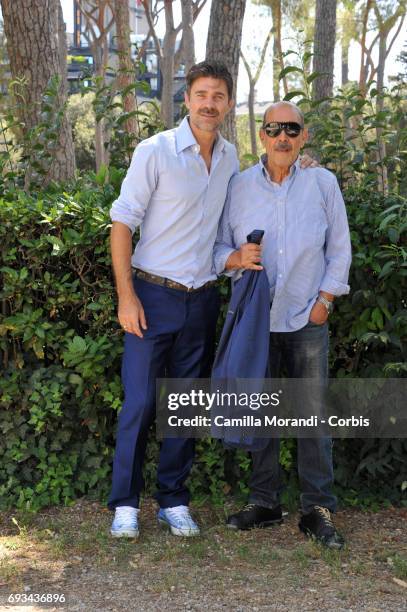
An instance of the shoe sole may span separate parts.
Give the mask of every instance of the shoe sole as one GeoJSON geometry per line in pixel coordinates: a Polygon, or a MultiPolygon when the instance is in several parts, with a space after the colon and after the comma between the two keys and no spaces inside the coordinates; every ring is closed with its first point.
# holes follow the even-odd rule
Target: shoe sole
{"type": "Polygon", "coordinates": [[[110,533],[112,537],[117,538],[128,538],[137,539],[139,536],[139,531],[133,530],[127,530],[118,532],[116,531],[111,530],[110,533]]]}
{"type": "Polygon", "coordinates": [[[345,542],[340,543],[338,542],[330,542],[332,543],[327,542],[322,539],[318,538],[314,533],[307,528],[305,528],[299,525],[300,530],[306,537],[315,542],[322,545],[327,548],[335,550],[339,550],[344,548],[345,542]]]}
{"type": "Polygon", "coordinates": [[[229,529],[236,531],[240,530],[244,531],[253,529],[260,528],[260,529],[270,527],[274,525],[281,524],[285,521],[282,517],[281,519],[277,519],[269,521],[264,521],[254,525],[247,527],[239,527],[235,525],[226,523],[226,527],[229,529]]]}
{"type": "Polygon", "coordinates": [[[158,519],[158,523],[161,529],[169,530],[172,535],[183,537],[195,537],[200,535],[200,531],[192,530],[184,530],[180,528],[177,528],[171,525],[166,521],[162,519],[158,519]]]}

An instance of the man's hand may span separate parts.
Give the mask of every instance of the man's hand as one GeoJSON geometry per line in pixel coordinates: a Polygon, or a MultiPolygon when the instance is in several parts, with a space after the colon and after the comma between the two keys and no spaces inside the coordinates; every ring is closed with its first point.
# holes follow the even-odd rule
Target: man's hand
{"type": "Polygon", "coordinates": [[[307,168],[312,168],[319,167],[319,163],[307,154],[304,154],[299,157],[300,165],[300,167],[304,169],[307,168]]]}
{"type": "Polygon", "coordinates": [[[133,295],[123,297],[119,297],[118,318],[121,326],[126,332],[137,335],[138,337],[143,338],[142,330],[146,330],[147,327],[145,315],[143,307],[138,297],[133,292],[133,295]]]}
{"type": "Polygon", "coordinates": [[[236,269],[262,270],[263,266],[259,265],[261,260],[261,251],[262,249],[261,245],[250,243],[246,243],[241,245],[240,249],[233,252],[229,257],[225,265],[225,269],[229,270],[236,269]]]}
{"type": "Polygon", "coordinates": [[[328,313],[327,309],[323,304],[319,302],[315,302],[315,303],[310,312],[309,321],[318,325],[323,325],[327,321],[328,317],[328,313]]]}

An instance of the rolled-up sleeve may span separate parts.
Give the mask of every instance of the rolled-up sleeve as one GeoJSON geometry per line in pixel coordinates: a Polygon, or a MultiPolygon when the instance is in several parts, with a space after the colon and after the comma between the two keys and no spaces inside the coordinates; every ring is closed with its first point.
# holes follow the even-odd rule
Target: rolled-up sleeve
{"type": "Polygon", "coordinates": [[[229,257],[236,249],[233,237],[233,233],[230,224],[231,193],[230,184],[223,212],[219,224],[217,236],[214,247],[213,258],[213,265],[214,271],[217,275],[224,274],[232,277],[235,271],[226,271],[225,266],[226,262],[229,257]]]}
{"type": "Polygon", "coordinates": [[[349,270],[351,262],[351,246],[350,235],[345,204],[336,179],[328,192],[327,205],[328,227],[326,238],[325,252],[326,270],[319,289],[337,296],[349,294],[350,288],[348,282],[349,270]]]}
{"type": "Polygon", "coordinates": [[[111,207],[110,214],[111,220],[120,222],[128,226],[132,233],[142,222],[149,202],[152,194],[156,188],[158,183],[158,178],[156,158],[156,147],[150,142],[141,142],[134,151],[131,163],[121,187],[120,195],[113,203],[111,207]]]}

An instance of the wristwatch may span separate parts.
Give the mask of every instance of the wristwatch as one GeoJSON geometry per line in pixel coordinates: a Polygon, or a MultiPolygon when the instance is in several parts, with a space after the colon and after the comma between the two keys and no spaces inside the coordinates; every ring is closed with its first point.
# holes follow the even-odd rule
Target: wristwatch
{"type": "Polygon", "coordinates": [[[328,315],[332,313],[333,309],[333,302],[328,300],[324,297],[321,295],[319,295],[316,301],[324,305],[327,310],[328,314],[328,315]]]}

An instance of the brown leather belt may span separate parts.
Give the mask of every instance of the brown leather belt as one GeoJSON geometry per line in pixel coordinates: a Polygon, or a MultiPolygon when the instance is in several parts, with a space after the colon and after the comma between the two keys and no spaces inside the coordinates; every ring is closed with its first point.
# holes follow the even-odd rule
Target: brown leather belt
{"type": "Polygon", "coordinates": [[[187,286],[167,278],[145,272],[145,271],[135,268],[134,267],[134,271],[137,277],[148,282],[155,284],[182,291],[190,293],[201,291],[215,285],[216,281],[209,281],[204,284],[198,288],[187,287],[187,286]]]}

